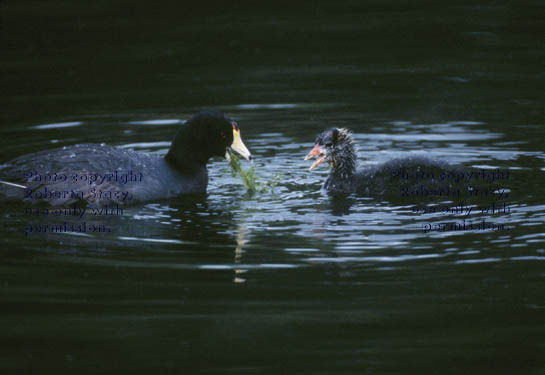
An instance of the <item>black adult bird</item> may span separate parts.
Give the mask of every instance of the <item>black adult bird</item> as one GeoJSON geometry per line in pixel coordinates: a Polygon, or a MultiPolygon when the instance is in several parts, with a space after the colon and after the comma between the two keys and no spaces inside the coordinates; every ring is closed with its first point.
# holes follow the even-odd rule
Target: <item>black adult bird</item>
{"type": "Polygon", "coordinates": [[[322,163],[327,163],[330,168],[330,173],[323,186],[326,191],[333,193],[353,193],[370,196],[413,197],[447,196],[455,193],[453,179],[444,179],[449,174],[460,173],[459,169],[445,163],[418,156],[403,158],[397,158],[380,165],[375,166],[356,172],[356,154],[351,134],[349,130],[342,128],[331,128],[318,135],[313,148],[304,159],[317,158],[309,169],[312,170],[322,163]]]}
{"type": "Polygon", "coordinates": [[[237,123],[221,113],[209,111],[198,113],[182,125],[175,136],[168,152],[164,157],[157,155],[132,151],[103,144],[82,144],[64,147],[60,149],[43,151],[19,157],[0,166],[0,185],[3,195],[11,198],[22,199],[31,203],[46,201],[53,205],[65,205],[81,200],[95,205],[109,202],[120,203],[133,203],[168,198],[185,194],[206,192],[208,182],[207,161],[214,156],[224,156],[228,159],[231,152],[236,152],[250,161],[251,155],[242,141],[237,123]]]}

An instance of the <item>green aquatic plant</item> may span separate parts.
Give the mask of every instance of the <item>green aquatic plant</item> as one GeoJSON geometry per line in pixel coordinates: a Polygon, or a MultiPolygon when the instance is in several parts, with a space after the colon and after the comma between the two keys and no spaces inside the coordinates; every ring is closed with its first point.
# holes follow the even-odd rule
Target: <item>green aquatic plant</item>
{"type": "Polygon", "coordinates": [[[239,176],[244,184],[252,195],[255,192],[261,193],[269,191],[273,191],[273,188],[279,183],[282,178],[282,174],[277,174],[272,180],[266,181],[261,181],[257,176],[255,170],[256,166],[253,163],[249,169],[243,169],[241,164],[239,156],[231,153],[229,162],[231,167],[231,173],[233,177],[239,176]]]}

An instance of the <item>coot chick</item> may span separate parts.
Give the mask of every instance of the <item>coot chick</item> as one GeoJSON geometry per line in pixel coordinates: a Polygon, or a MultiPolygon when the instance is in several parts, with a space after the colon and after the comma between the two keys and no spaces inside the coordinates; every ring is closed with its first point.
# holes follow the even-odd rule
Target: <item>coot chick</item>
{"type": "Polygon", "coordinates": [[[81,202],[94,205],[109,203],[125,204],[169,198],[185,194],[205,193],[208,184],[207,161],[214,156],[224,156],[228,159],[231,152],[236,152],[250,161],[251,155],[241,139],[237,123],[220,112],[207,111],[196,114],[181,126],[174,138],[167,154],[163,156],[132,151],[103,144],[80,144],[53,150],[47,150],[19,157],[0,167],[1,192],[6,198],[22,199],[27,202],[36,203],[45,201],[55,206],[81,202]]]}
{"type": "Polygon", "coordinates": [[[356,170],[356,154],[351,132],[343,128],[331,128],[318,135],[313,148],[304,159],[317,158],[309,169],[312,170],[322,163],[326,163],[330,168],[330,173],[322,187],[330,193],[348,194],[353,193],[368,196],[380,196],[425,198],[435,196],[441,196],[446,197],[457,192],[453,184],[454,178],[444,178],[450,176],[456,176],[461,170],[446,163],[419,156],[413,156],[405,158],[397,158],[382,164],[359,171],[356,170]]]}

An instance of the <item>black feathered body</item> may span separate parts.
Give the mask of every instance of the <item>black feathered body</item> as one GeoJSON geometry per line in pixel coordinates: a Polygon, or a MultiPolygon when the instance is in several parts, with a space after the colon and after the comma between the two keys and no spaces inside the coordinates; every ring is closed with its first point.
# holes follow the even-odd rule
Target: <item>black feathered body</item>
{"type": "Polygon", "coordinates": [[[60,149],[43,151],[19,157],[4,165],[0,172],[0,179],[12,181],[24,185],[27,189],[5,186],[0,187],[5,195],[31,203],[46,201],[52,205],[64,205],[82,201],[95,205],[108,203],[127,204],[174,197],[182,194],[201,193],[206,191],[208,179],[207,171],[204,166],[189,173],[184,173],[176,169],[160,155],[142,153],[102,144],[78,144],[60,149]],[[133,177],[133,181],[124,181],[127,174],[133,177]]]}
{"type": "Polygon", "coordinates": [[[80,144],[21,156],[0,166],[0,198],[22,200],[29,203],[37,203],[46,202],[55,206],[80,202],[84,204],[99,205],[107,203],[126,204],[170,198],[185,194],[197,194],[206,192],[208,181],[206,163],[212,156],[224,156],[227,149],[233,142],[234,121],[217,112],[201,112],[182,125],[176,135],[166,156],[139,152],[101,144],[80,144]],[[135,180],[120,182],[117,175],[138,176],[135,180]]]}

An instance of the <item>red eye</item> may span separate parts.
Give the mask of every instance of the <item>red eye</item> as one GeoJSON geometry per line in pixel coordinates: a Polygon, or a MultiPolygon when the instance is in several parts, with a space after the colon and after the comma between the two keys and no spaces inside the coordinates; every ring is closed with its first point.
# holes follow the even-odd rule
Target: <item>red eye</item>
{"type": "Polygon", "coordinates": [[[226,133],[222,132],[220,134],[222,138],[226,138],[226,133]]]}

